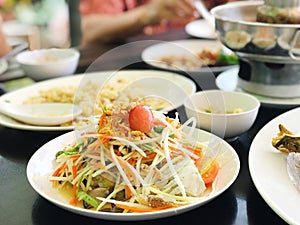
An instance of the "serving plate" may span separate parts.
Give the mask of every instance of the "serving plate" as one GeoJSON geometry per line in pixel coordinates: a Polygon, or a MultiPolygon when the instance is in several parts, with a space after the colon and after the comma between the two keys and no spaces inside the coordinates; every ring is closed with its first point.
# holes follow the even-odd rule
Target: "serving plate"
{"type": "MultiPolygon", "coordinates": [[[[246,92],[238,86],[238,75],[239,67],[234,67],[236,68],[231,68],[219,74],[217,78],[216,79],[216,85],[219,89],[227,91],[233,91],[246,92]]],[[[256,97],[262,104],[263,105],[267,107],[282,108],[291,108],[300,105],[300,98],[278,98],[249,93],[250,94],[256,97]]]]}
{"type": "Polygon", "coordinates": [[[193,136],[199,141],[208,143],[211,147],[212,153],[217,155],[217,159],[220,166],[220,170],[215,182],[215,191],[197,202],[177,208],[163,210],[154,212],[140,213],[122,213],[102,212],[75,207],[69,204],[69,200],[58,191],[52,187],[52,183],[48,180],[48,176],[53,172],[52,163],[53,160],[57,151],[61,149],[66,145],[73,143],[76,138],[75,130],[62,135],[50,141],[37,150],[32,156],[27,165],[27,177],[30,184],[36,192],[46,199],[59,207],[77,214],[100,219],[115,220],[130,221],[147,220],[167,217],[180,214],[202,206],[203,205],[211,201],[228,189],[237,177],[240,169],[240,162],[237,154],[233,148],[228,143],[214,135],[204,131],[196,129],[193,136]]]}
{"type": "Polygon", "coordinates": [[[201,52],[204,49],[212,50],[212,51],[221,49],[225,51],[225,52],[229,54],[233,54],[230,50],[224,47],[219,41],[215,40],[177,40],[179,41],[163,42],[159,43],[148,47],[144,49],[141,56],[143,61],[148,64],[152,66],[157,68],[164,69],[177,72],[182,71],[189,73],[198,75],[202,73],[204,74],[211,73],[218,73],[224,71],[228,69],[236,66],[237,65],[215,66],[207,66],[203,65],[198,68],[188,69],[178,66],[178,68],[175,61],[173,68],[169,66],[160,59],[167,57],[182,57],[193,60],[198,60],[196,54],[201,52]]]}
{"type": "Polygon", "coordinates": [[[213,30],[207,21],[203,19],[199,19],[191,22],[186,25],[185,28],[186,33],[193,37],[208,39],[216,39],[217,37],[217,36],[214,29],[213,30]]]}
{"type": "MultiPolygon", "coordinates": [[[[47,90],[56,87],[66,87],[70,86],[78,88],[75,98],[76,100],[78,93],[86,94],[89,90],[85,89],[84,83],[93,82],[100,86],[113,77],[117,78],[122,77],[130,80],[132,85],[134,81],[135,87],[140,87],[139,91],[151,92],[161,96],[170,101],[174,107],[180,106],[185,98],[185,96],[194,93],[196,90],[196,86],[194,82],[188,78],[174,73],[165,71],[143,70],[124,70],[120,71],[107,71],[79,74],[72,76],[57,78],[35,83],[34,84],[5,94],[0,97],[0,102],[9,102],[21,104],[30,97],[38,95],[41,90],[47,90]],[[175,94],[168,90],[177,90],[175,94]],[[166,83],[169,86],[166,88],[166,83]]],[[[56,131],[73,130],[75,126],[35,126],[22,123],[0,113],[0,125],[16,129],[39,131],[56,131]]],[[[129,92],[133,86],[128,85],[129,92]]],[[[110,93],[111,95],[116,94],[116,91],[110,93]]],[[[98,90],[94,90],[95,93],[98,90]]],[[[94,104],[96,100],[92,102],[94,104]]]]}
{"type": "Polygon", "coordinates": [[[256,135],[250,147],[249,156],[249,170],[254,183],[259,193],[270,207],[284,220],[289,224],[299,224],[300,222],[299,206],[300,198],[300,194],[293,185],[288,176],[286,161],[286,154],[283,153],[271,146],[272,138],[277,136],[278,131],[279,133],[278,125],[283,124],[288,129],[294,133],[300,133],[300,124],[296,121],[300,116],[300,108],[296,108],[278,116],[265,125],[256,135]]]}

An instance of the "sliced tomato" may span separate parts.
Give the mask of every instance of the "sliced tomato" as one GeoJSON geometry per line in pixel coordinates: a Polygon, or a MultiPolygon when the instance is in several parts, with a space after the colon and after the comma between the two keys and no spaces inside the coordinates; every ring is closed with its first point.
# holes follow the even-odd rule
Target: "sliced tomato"
{"type": "Polygon", "coordinates": [[[129,125],[131,129],[140,131],[146,133],[150,131],[153,128],[154,124],[154,116],[152,111],[148,106],[142,105],[138,105],[136,106],[130,110],[129,117],[129,125]]]}
{"type": "Polygon", "coordinates": [[[219,169],[219,165],[216,160],[213,160],[211,163],[209,168],[203,173],[201,175],[205,184],[208,185],[212,183],[216,177],[218,173],[219,169]]]}

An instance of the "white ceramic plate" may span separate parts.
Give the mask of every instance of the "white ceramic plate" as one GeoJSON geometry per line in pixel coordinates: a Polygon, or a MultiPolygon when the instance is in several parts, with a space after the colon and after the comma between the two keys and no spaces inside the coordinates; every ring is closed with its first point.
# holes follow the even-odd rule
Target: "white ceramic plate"
{"type": "Polygon", "coordinates": [[[198,20],[196,20],[189,23],[185,26],[185,29],[186,33],[194,37],[200,38],[211,39],[216,39],[217,37],[215,30],[211,28],[211,27],[206,20],[202,19],[198,20]]]}
{"type": "MultiPolygon", "coordinates": [[[[237,83],[238,81],[238,73],[239,69],[237,66],[236,68],[232,68],[220,73],[216,79],[216,84],[219,89],[227,91],[234,91],[245,92],[245,91],[238,87],[237,83]]],[[[289,108],[294,107],[298,105],[300,105],[300,98],[278,98],[259,95],[250,93],[252,95],[256,97],[262,104],[262,105],[277,108],[289,108]]]]}
{"type": "Polygon", "coordinates": [[[41,196],[60,207],[75,213],[86,216],[103,219],[114,220],[132,221],[162,218],[175,215],[186,212],[203,205],[214,199],[228,189],[238,176],[240,166],[240,162],[237,154],[233,148],[225,141],[207,132],[200,130],[196,130],[195,136],[199,141],[208,142],[213,146],[211,149],[213,153],[218,155],[217,159],[220,166],[219,176],[216,178],[215,185],[216,188],[214,192],[201,200],[201,201],[174,209],[162,210],[163,211],[144,213],[131,213],[125,214],[121,213],[99,212],[73,206],[69,204],[68,199],[60,194],[57,190],[52,187],[52,183],[48,181],[49,174],[53,172],[52,161],[55,157],[55,153],[64,147],[65,145],[73,143],[75,139],[75,132],[73,131],[58,137],[47,143],[35,152],[29,161],[27,167],[27,177],[31,185],[41,196]]]}
{"type": "MultiPolygon", "coordinates": [[[[43,90],[47,90],[54,87],[65,87],[70,85],[77,87],[82,83],[87,82],[91,79],[97,81],[97,84],[103,83],[112,76],[116,75],[116,77],[128,77],[134,81],[139,80],[135,85],[143,87],[143,90],[150,90],[156,94],[164,97],[171,102],[174,107],[175,108],[183,104],[186,95],[193,94],[196,90],[196,86],[194,82],[188,78],[174,73],[164,71],[144,70],[123,70],[121,71],[108,71],[89,73],[47,80],[40,82],[34,84],[5,94],[0,97],[0,103],[5,101],[22,104],[24,100],[28,99],[31,96],[38,95],[39,91],[43,90]],[[155,78],[153,79],[145,79],[147,78],[155,78]]],[[[0,113],[0,125],[12,128],[25,130],[46,131],[54,131],[71,130],[75,128],[72,126],[35,126],[22,123],[0,113]]]]}
{"type": "Polygon", "coordinates": [[[195,55],[200,52],[204,49],[216,50],[221,49],[229,53],[233,52],[222,45],[219,41],[215,40],[177,40],[179,41],[163,42],[147,47],[142,53],[142,60],[146,63],[157,68],[170,70],[173,71],[184,71],[192,74],[211,73],[218,73],[230,68],[234,67],[237,65],[219,66],[214,66],[210,67],[204,66],[198,69],[188,69],[190,70],[171,68],[164,63],[162,63],[160,59],[163,57],[177,56],[194,59],[198,56],[195,55]]]}
{"type": "Polygon", "coordinates": [[[298,119],[300,116],[300,108],[296,108],[285,113],[277,117],[264,126],[257,134],[250,147],[249,158],[249,167],[251,176],[258,191],[270,207],[283,219],[289,224],[300,224],[300,215],[299,210],[300,194],[293,185],[288,176],[286,162],[286,154],[283,153],[272,147],[271,141],[273,137],[276,137],[279,131],[278,124],[283,124],[286,128],[295,133],[300,133],[300,124],[298,119]]]}

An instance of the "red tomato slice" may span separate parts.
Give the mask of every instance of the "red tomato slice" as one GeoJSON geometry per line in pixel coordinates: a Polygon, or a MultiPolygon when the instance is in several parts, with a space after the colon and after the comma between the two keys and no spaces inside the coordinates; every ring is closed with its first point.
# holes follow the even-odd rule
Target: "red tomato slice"
{"type": "Polygon", "coordinates": [[[214,160],[211,164],[209,169],[205,172],[202,174],[201,175],[205,184],[207,185],[212,183],[216,177],[219,171],[219,164],[214,160]]]}
{"type": "Polygon", "coordinates": [[[140,105],[138,105],[136,106],[130,110],[129,117],[129,124],[130,128],[134,130],[138,130],[145,133],[149,132],[153,127],[154,125],[154,116],[151,110],[148,106],[140,105]]]}

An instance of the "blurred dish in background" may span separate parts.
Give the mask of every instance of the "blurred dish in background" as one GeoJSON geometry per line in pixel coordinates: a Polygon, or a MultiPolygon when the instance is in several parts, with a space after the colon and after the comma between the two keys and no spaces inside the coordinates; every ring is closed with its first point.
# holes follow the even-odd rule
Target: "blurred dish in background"
{"type": "MultiPolygon", "coordinates": [[[[196,92],[196,86],[193,81],[183,76],[173,73],[163,71],[151,70],[123,70],[121,71],[108,71],[88,73],[46,80],[5,94],[0,97],[0,102],[9,102],[17,104],[62,103],[73,103],[75,100],[83,111],[82,118],[78,118],[78,122],[83,122],[93,113],[100,114],[102,109],[100,104],[95,104],[97,100],[98,91],[101,87],[101,98],[99,98],[103,104],[108,105],[113,104],[116,100],[120,101],[122,96],[130,100],[134,99],[137,95],[147,93],[144,91],[155,92],[157,97],[157,101],[148,94],[145,99],[154,109],[159,104],[157,108],[161,107],[161,103],[170,103],[176,108],[183,104],[185,97],[196,92]],[[126,93],[133,90],[132,94],[137,94],[132,97],[126,93]],[[168,90],[174,90],[174,87],[182,91],[171,92],[168,90]],[[109,77],[114,74],[113,78],[109,77]],[[130,86],[134,83],[135,86],[130,86]],[[101,86],[105,83],[105,86],[101,86]]],[[[56,131],[71,130],[75,128],[72,124],[63,124],[60,126],[36,126],[27,124],[20,122],[0,113],[0,124],[7,127],[24,130],[45,131],[56,131]]]]}
{"type": "Polygon", "coordinates": [[[40,35],[38,27],[33,25],[26,24],[15,20],[10,20],[12,21],[7,21],[3,23],[3,31],[7,38],[8,43],[12,46],[14,46],[25,43],[26,41],[29,45],[29,49],[33,50],[35,49],[39,49],[40,47],[40,35]]]}
{"type": "Polygon", "coordinates": [[[39,81],[52,78],[69,75],[73,74],[76,70],[78,63],[80,55],[79,51],[75,49],[71,48],[62,49],[60,48],[51,48],[47,49],[41,49],[30,51],[25,51],[20,53],[16,56],[16,60],[24,71],[27,76],[36,81],[39,81]]]}
{"type": "Polygon", "coordinates": [[[212,28],[206,20],[202,19],[198,20],[196,20],[189,23],[185,26],[185,30],[187,34],[191,35],[193,37],[208,39],[216,39],[217,37],[214,29],[212,29],[212,28]]]}
{"type": "Polygon", "coordinates": [[[162,42],[151,46],[146,48],[142,53],[142,57],[143,61],[155,67],[169,70],[179,72],[177,71],[192,73],[218,73],[230,68],[237,66],[238,62],[238,57],[230,50],[226,48],[219,42],[215,40],[177,40],[179,41],[166,42],[162,42]]]}

